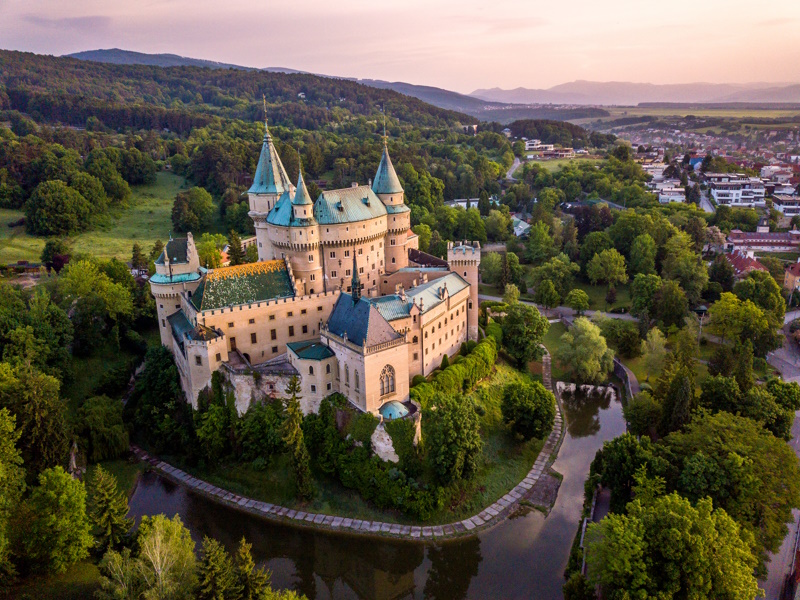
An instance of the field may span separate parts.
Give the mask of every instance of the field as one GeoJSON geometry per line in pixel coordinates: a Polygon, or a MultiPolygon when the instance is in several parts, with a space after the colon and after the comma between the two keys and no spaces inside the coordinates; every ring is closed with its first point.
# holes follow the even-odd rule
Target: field
{"type": "MultiPolygon", "coordinates": [[[[95,229],[70,238],[74,251],[106,259],[114,257],[129,260],[133,243],[138,243],[147,251],[157,239],[168,240],[171,229],[171,211],[174,198],[177,192],[186,185],[184,178],[168,172],[159,172],[155,184],[134,187],[127,208],[120,208],[95,229]]],[[[13,263],[19,260],[38,261],[45,242],[44,238],[28,235],[23,225],[11,228],[7,225],[24,217],[24,211],[0,209],[0,263],[13,263]]]]}
{"type": "Polygon", "coordinates": [[[582,163],[597,164],[601,162],[600,160],[588,158],[575,158],[571,159],[563,159],[543,160],[541,161],[537,160],[527,161],[532,163],[537,164],[548,170],[550,172],[554,172],[567,165],[573,163],[582,163]]]}

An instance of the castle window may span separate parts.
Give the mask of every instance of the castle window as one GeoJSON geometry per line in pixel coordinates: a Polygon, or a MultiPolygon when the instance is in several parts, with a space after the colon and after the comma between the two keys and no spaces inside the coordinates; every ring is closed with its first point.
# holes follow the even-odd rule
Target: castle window
{"type": "Polygon", "coordinates": [[[289,326],[288,331],[290,337],[293,337],[294,335],[294,326],[289,326]]]}
{"type": "Polygon", "coordinates": [[[197,366],[202,365],[202,360],[201,356],[197,356],[195,357],[196,363],[197,366]]]}
{"type": "Polygon", "coordinates": [[[364,249],[360,248],[358,250],[358,255],[363,255],[363,250],[364,249]]]}
{"type": "Polygon", "coordinates": [[[293,316],[293,312],[292,311],[288,311],[287,313],[287,317],[291,317],[293,316]]]}
{"type": "Polygon", "coordinates": [[[350,269],[346,269],[345,274],[345,276],[349,276],[351,275],[351,271],[350,269]]]}
{"type": "Polygon", "coordinates": [[[418,343],[418,336],[413,336],[412,343],[418,343]]]}
{"type": "Polygon", "coordinates": [[[349,386],[349,367],[346,363],[345,366],[345,384],[349,386]]]}
{"type": "Polygon", "coordinates": [[[255,323],[255,319],[249,319],[249,324],[253,324],[255,323]]]}
{"type": "Polygon", "coordinates": [[[331,271],[331,276],[332,278],[336,278],[337,276],[337,272],[335,271],[331,271]]]}
{"type": "Polygon", "coordinates": [[[230,328],[234,327],[234,323],[233,322],[229,322],[228,325],[229,329],[230,328]]]}
{"type": "Polygon", "coordinates": [[[418,360],[418,353],[415,352],[413,355],[413,359],[414,361],[418,360]]]}
{"type": "Polygon", "coordinates": [[[311,262],[313,262],[314,258],[313,260],[313,255],[309,255],[308,257],[308,261],[311,262]]]}
{"type": "Polygon", "coordinates": [[[217,362],[221,362],[221,354],[219,353],[217,353],[215,357],[215,358],[217,362]]]}
{"type": "Polygon", "coordinates": [[[250,337],[252,345],[257,343],[257,334],[255,333],[251,333],[250,337]]]}
{"type": "Polygon", "coordinates": [[[394,368],[390,365],[386,365],[381,372],[380,381],[380,396],[395,392],[395,373],[394,368]]]}
{"type": "Polygon", "coordinates": [[[326,388],[328,390],[326,391],[331,391],[332,387],[332,385],[329,381],[326,388]]]}
{"type": "Polygon", "coordinates": [[[331,251],[330,254],[330,258],[335,258],[336,256],[336,255],[335,251],[331,251]]]}
{"type": "Polygon", "coordinates": [[[164,308],[163,304],[161,304],[158,306],[162,309],[164,308]]]}
{"type": "Polygon", "coordinates": [[[315,385],[311,385],[311,391],[312,393],[316,393],[316,387],[315,385]]]}
{"type": "Polygon", "coordinates": [[[350,256],[350,252],[349,250],[345,250],[345,257],[349,257],[350,256]]]}
{"type": "Polygon", "coordinates": [[[277,353],[278,351],[278,346],[274,346],[271,348],[271,352],[273,353],[277,353]]]}
{"type": "Polygon", "coordinates": [[[330,374],[331,372],[331,368],[330,364],[327,364],[326,367],[326,374],[330,374]]]}
{"type": "Polygon", "coordinates": [[[310,375],[314,375],[314,371],[313,366],[309,366],[309,373],[310,375]]]}
{"type": "Polygon", "coordinates": [[[307,313],[307,309],[301,309],[301,314],[305,314],[307,313]]]}
{"type": "Polygon", "coordinates": [[[307,325],[303,325],[302,328],[302,332],[303,334],[307,334],[308,332],[308,327],[307,325]]]}
{"type": "Polygon", "coordinates": [[[273,313],[271,316],[270,314],[268,320],[272,321],[275,320],[275,316],[273,313]]]}
{"type": "Polygon", "coordinates": [[[359,389],[359,375],[357,370],[354,370],[355,384],[355,390],[358,391],[359,389]]]}
{"type": "Polygon", "coordinates": [[[390,245],[393,246],[396,244],[396,241],[393,237],[390,241],[390,245]]]}
{"type": "Polygon", "coordinates": [[[364,273],[364,267],[359,267],[359,273],[362,274],[364,273]]]}
{"type": "Polygon", "coordinates": [[[396,263],[395,262],[395,258],[393,256],[392,260],[392,264],[396,263]]]}
{"type": "Polygon", "coordinates": [[[370,250],[373,251],[374,251],[374,244],[372,244],[370,250]]]}
{"type": "Polygon", "coordinates": [[[317,311],[320,312],[324,309],[323,308],[321,305],[317,307],[317,311]]]}
{"type": "Polygon", "coordinates": [[[165,321],[163,318],[162,321],[162,327],[163,327],[167,326],[165,325],[165,321]]]}
{"type": "Polygon", "coordinates": [[[310,281],[315,281],[315,274],[310,274],[310,281]]]}
{"type": "Polygon", "coordinates": [[[271,329],[270,332],[270,339],[272,340],[276,340],[277,338],[277,334],[276,329],[271,329]]]}

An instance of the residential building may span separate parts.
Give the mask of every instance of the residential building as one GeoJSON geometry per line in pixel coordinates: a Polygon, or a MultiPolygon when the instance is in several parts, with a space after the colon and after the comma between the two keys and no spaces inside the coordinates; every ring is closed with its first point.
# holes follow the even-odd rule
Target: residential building
{"type": "Polygon", "coordinates": [[[749,273],[753,271],[763,271],[768,272],[768,269],[761,264],[755,257],[753,251],[734,250],[736,251],[724,254],[725,257],[732,267],[737,280],[743,279],[749,273]]]}

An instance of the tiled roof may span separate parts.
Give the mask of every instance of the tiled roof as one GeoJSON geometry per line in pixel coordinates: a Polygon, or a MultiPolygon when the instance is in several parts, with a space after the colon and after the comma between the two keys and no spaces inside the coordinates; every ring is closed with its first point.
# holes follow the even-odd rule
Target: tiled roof
{"type": "Polygon", "coordinates": [[[300,359],[315,360],[323,360],[334,356],[333,351],[327,346],[317,341],[305,341],[301,342],[292,342],[287,344],[287,347],[297,355],[300,359]]]}
{"type": "Polygon", "coordinates": [[[736,276],[741,276],[755,270],[760,271],[769,271],[758,260],[748,257],[746,253],[740,252],[734,252],[724,255],[733,268],[736,276]]]}
{"type": "Polygon", "coordinates": [[[450,273],[444,276],[417,286],[406,291],[404,301],[397,293],[369,300],[387,321],[408,317],[413,304],[422,304],[423,313],[432,309],[443,301],[443,291],[446,286],[449,295],[452,296],[470,286],[458,273],[450,273]]]}
{"type": "Polygon", "coordinates": [[[388,153],[388,149],[385,145],[383,154],[371,189],[377,194],[390,194],[403,192],[403,190],[388,153]]]}
{"type": "Polygon", "coordinates": [[[380,314],[388,321],[409,317],[410,313],[411,304],[408,300],[403,301],[400,296],[395,294],[369,300],[377,308],[380,314]]]}
{"type": "Polygon", "coordinates": [[[174,338],[180,342],[186,339],[190,340],[203,341],[213,339],[218,337],[216,332],[212,329],[201,325],[195,326],[189,321],[184,312],[181,310],[167,317],[167,320],[170,325],[172,332],[174,338]]]}
{"type": "Polygon", "coordinates": [[[300,227],[314,224],[313,218],[305,219],[299,219],[295,218],[292,203],[293,203],[290,192],[284,192],[267,216],[267,222],[271,224],[288,227],[300,227]]]}
{"type": "Polygon", "coordinates": [[[313,203],[305,184],[303,179],[302,172],[299,175],[298,182],[292,204],[297,205],[312,205],[313,203]]]}
{"type": "Polygon", "coordinates": [[[324,191],[316,201],[314,207],[314,216],[320,225],[356,222],[378,218],[387,214],[387,208],[367,185],[334,190],[324,191]]]}
{"type": "Polygon", "coordinates": [[[374,305],[363,298],[354,303],[352,295],[341,293],[328,321],[327,326],[330,332],[340,337],[347,336],[348,341],[363,347],[367,347],[397,339],[401,337],[391,326],[374,305]]]}
{"type": "Polygon", "coordinates": [[[272,139],[266,127],[261,151],[257,165],[253,183],[248,192],[256,194],[280,194],[286,191],[291,191],[291,184],[272,141],[272,139]]]}
{"type": "Polygon", "coordinates": [[[200,279],[201,275],[196,272],[189,272],[191,273],[177,274],[172,276],[159,274],[157,273],[150,277],[149,282],[157,284],[168,284],[190,282],[200,279]]]}
{"type": "Polygon", "coordinates": [[[165,251],[168,256],[171,264],[188,263],[188,238],[175,238],[169,240],[161,254],[155,262],[158,264],[165,264],[164,259],[165,251]]]}
{"type": "Polygon", "coordinates": [[[430,267],[440,267],[449,268],[447,261],[416,249],[409,249],[408,256],[410,261],[419,265],[430,267]]]}
{"type": "Polygon", "coordinates": [[[410,208],[404,204],[398,205],[385,205],[388,214],[399,214],[403,213],[410,212],[410,208]]]}
{"type": "Polygon", "coordinates": [[[192,296],[191,301],[197,310],[212,310],[234,305],[247,304],[279,298],[294,296],[293,286],[284,262],[280,260],[274,260],[220,268],[210,271],[192,296]]]}
{"type": "Polygon", "coordinates": [[[793,263],[786,267],[786,271],[788,271],[791,275],[796,276],[794,277],[800,276],[800,263],[793,263]]]}

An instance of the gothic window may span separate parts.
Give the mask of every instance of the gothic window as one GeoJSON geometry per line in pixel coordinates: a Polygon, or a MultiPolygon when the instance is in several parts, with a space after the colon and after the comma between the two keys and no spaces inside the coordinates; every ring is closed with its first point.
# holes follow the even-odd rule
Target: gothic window
{"type": "Polygon", "coordinates": [[[326,367],[326,374],[330,374],[331,372],[331,368],[330,364],[327,364],[326,367]]]}
{"type": "Polygon", "coordinates": [[[381,373],[380,380],[380,392],[381,396],[395,392],[395,371],[391,365],[386,365],[381,373]]]}
{"type": "Polygon", "coordinates": [[[313,366],[309,366],[309,373],[310,375],[314,375],[314,371],[313,366]]]}
{"type": "Polygon", "coordinates": [[[359,375],[357,370],[354,371],[355,383],[355,390],[358,391],[359,389],[359,375]]]}
{"type": "Polygon", "coordinates": [[[345,384],[348,385],[349,385],[349,367],[346,363],[345,365],[345,384]]]}

